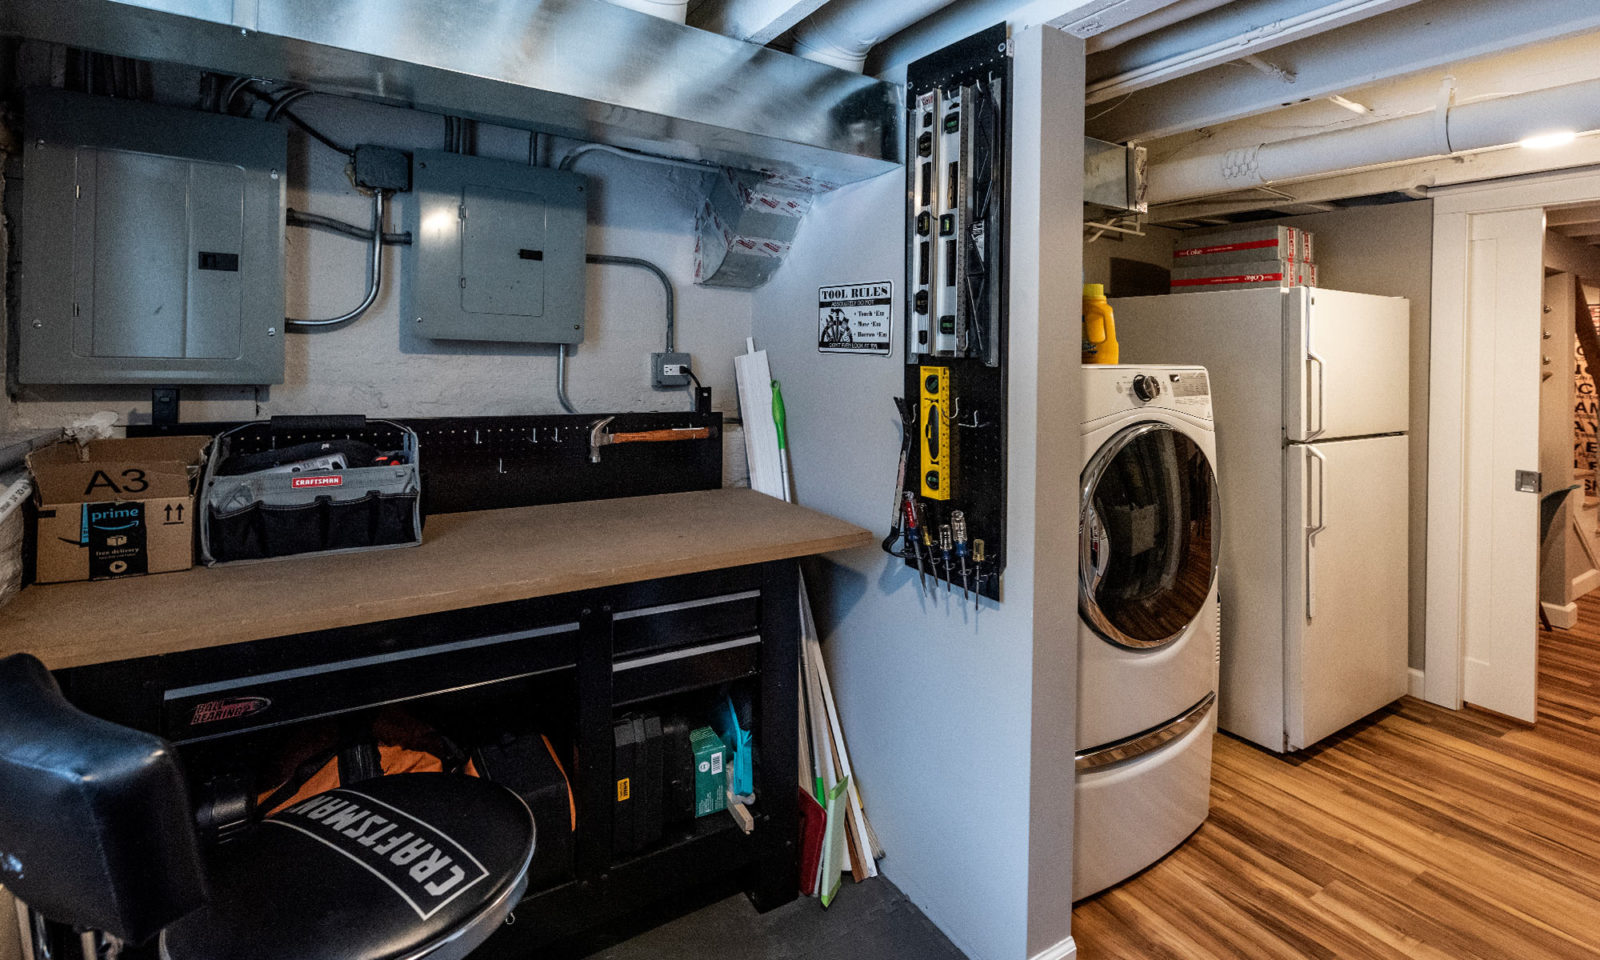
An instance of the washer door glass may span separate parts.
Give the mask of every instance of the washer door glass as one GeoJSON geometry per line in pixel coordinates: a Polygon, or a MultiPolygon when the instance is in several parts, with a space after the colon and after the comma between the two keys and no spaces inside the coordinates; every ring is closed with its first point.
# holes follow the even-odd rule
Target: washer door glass
{"type": "Polygon", "coordinates": [[[1200,615],[1215,577],[1218,550],[1217,497],[1214,470],[1196,442],[1164,423],[1143,422],[1120,432],[1101,448],[1083,471],[1080,516],[1080,614],[1102,638],[1119,645],[1139,649],[1160,647],[1173,641],[1200,615]]]}

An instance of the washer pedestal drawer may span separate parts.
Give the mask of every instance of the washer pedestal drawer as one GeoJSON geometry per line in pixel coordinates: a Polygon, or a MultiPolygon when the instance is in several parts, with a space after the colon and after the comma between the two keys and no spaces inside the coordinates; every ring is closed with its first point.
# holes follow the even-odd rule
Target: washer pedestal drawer
{"type": "Polygon", "coordinates": [[[1207,712],[1205,720],[1180,737],[1150,752],[1098,769],[1078,772],[1075,791],[1074,901],[1092,895],[1135,874],[1177,847],[1204,822],[1208,814],[1211,762],[1216,721],[1214,709],[1207,712]]]}

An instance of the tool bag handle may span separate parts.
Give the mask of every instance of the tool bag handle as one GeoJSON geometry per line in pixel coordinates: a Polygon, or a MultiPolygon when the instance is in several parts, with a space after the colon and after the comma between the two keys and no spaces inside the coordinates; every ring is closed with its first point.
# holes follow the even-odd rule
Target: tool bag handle
{"type": "Polygon", "coordinates": [[[364,430],[367,426],[367,418],[363,415],[292,415],[271,417],[269,422],[271,432],[276,435],[285,433],[318,431],[341,432],[352,432],[364,430]]]}

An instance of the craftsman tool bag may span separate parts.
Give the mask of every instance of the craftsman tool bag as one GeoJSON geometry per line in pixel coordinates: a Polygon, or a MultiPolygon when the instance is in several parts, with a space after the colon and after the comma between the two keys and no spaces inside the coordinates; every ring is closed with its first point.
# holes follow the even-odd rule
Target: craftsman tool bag
{"type": "Polygon", "coordinates": [[[301,555],[339,553],[419,544],[422,536],[419,447],[415,431],[396,423],[357,416],[317,416],[313,417],[275,417],[270,421],[249,423],[221,434],[212,445],[200,493],[204,519],[200,532],[200,556],[206,565],[301,555]]]}
{"type": "Polygon", "coordinates": [[[391,707],[371,715],[353,714],[334,721],[306,725],[287,740],[254,779],[230,772],[206,779],[197,791],[196,814],[200,835],[210,843],[227,843],[254,823],[327,790],[353,786],[373,778],[408,773],[438,773],[482,777],[505,786],[524,800],[533,814],[537,830],[535,852],[529,868],[529,888],[536,890],[572,877],[576,807],[565,766],[550,739],[537,733],[507,734],[468,752],[444,733],[404,709],[391,707]]]}
{"type": "Polygon", "coordinates": [[[438,730],[402,709],[391,707],[374,714],[356,713],[295,728],[275,749],[269,750],[259,769],[234,768],[217,773],[200,781],[195,798],[195,815],[200,836],[209,844],[227,843],[262,819],[323,792],[376,777],[406,773],[438,772],[479,777],[480,772],[468,754],[438,730]]]}

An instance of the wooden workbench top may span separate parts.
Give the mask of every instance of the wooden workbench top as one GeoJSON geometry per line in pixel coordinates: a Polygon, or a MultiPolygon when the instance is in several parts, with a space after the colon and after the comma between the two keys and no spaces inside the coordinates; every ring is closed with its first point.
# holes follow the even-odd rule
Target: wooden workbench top
{"type": "Polygon", "coordinates": [[[741,488],[429,516],[422,546],[334,556],[282,560],[106,581],[32,586],[0,610],[0,656],[28,651],[54,669],[189,650],[823,553],[871,544],[872,534],[847,522],[741,488]]]}

